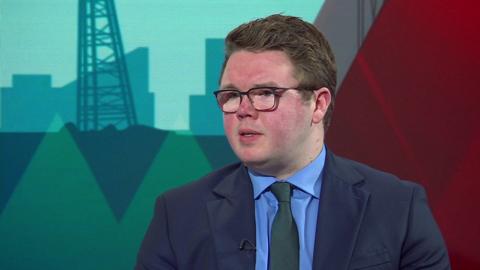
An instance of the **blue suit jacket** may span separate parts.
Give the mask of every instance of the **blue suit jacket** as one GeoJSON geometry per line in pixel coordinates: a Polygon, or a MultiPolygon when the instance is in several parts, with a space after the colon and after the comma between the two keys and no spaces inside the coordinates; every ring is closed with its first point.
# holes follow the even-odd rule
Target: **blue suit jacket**
{"type": "MultiPolygon", "coordinates": [[[[313,269],[329,270],[358,269],[450,269],[448,256],[443,239],[428,206],[424,189],[416,184],[400,180],[394,176],[371,168],[362,164],[335,156],[331,152],[327,152],[315,241],[313,269]]],[[[136,269],[221,270],[236,270],[255,269],[255,250],[248,247],[239,248],[244,239],[255,245],[255,211],[252,187],[246,168],[240,164],[234,164],[212,173],[195,182],[167,192],[158,198],[154,215],[139,252],[136,269]]]]}

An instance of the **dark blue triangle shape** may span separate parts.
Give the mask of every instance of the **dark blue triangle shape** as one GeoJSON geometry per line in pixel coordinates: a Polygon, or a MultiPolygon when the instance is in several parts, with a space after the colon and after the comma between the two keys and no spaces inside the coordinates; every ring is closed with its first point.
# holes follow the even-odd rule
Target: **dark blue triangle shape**
{"type": "Polygon", "coordinates": [[[44,137],[45,133],[10,133],[2,132],[0,135],[0,213],[1,215],[11,196],[29,164],[36,150],[44,137]]]}
{"type": "Polygon", "coordinates": [[[103,193],[117,220],[120,221],[129,206],[151,165],[168,132],[145,126],[133,126],[125,130],[118,131],[112,126],[100,131],[79,132],[73,125],[67,125],[73,136],[73,137],[96,179],[103,193]]]}

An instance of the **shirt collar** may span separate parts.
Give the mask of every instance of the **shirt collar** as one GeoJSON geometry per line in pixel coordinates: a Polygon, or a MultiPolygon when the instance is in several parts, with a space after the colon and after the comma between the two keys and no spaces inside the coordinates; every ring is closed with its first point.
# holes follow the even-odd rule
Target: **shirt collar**
{"type": "MultiPolygon", "coordinates": [[[[325,162],[326,152],[325,146],[323,145],[322,150],[318,156],[309,164],[305,167],[298,171],[294,175],[284,180],[307,193],[316,198],[320,198],[321,181],[321,177],[323,170],[325,162]]],[[[252,182],[253,187],[254,197],[256,199],[272,184],[279,180],[272,176],[262,175],[254,171],[249,168],[248,172],[252,182]]]]}

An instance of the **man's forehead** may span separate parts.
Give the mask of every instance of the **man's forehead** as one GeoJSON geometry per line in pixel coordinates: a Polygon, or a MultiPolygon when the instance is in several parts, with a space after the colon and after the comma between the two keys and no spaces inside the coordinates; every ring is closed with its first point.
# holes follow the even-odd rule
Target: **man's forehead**
{"type": "Polygon", "coordinates": [[[220,83],[222,87],[232,86],[236,88],[240,87],[243,88],[246,86],[238,84],[247,83],[249,88],[257,86],[278,86],[284,83],[283,80],[290,80],[293,76],[294,69],[291,62],[286,54],[280,51],[264,51],[260,52],[238,51],[231,55],[226,64],[220,83]]]}

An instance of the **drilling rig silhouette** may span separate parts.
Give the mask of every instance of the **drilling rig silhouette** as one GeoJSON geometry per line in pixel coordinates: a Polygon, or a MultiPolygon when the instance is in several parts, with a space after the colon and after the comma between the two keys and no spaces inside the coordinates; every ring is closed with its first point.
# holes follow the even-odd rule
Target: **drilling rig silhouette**
{"type": "Polygon", "coordinates": [[[114,0],[79,0],[78,19],[77,92],[77,127],[83,131],[99,130],[111,125],[121,129],[137,124],[137,118],[133,98],[118,21],[114,4],[114,0]]]}

